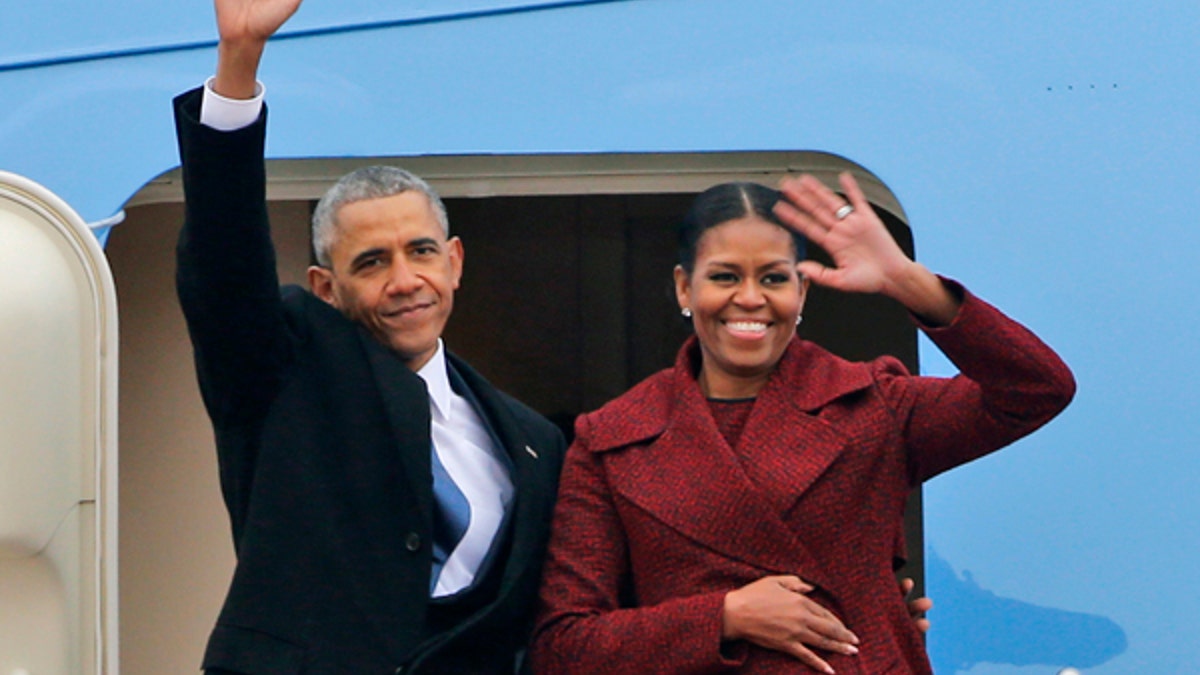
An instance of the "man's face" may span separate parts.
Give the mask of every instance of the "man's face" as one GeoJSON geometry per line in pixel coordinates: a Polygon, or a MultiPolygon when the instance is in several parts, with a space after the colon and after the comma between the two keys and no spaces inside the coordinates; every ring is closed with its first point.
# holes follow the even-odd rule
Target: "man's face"
{"type": "Polygon", "coordinates": [[[452,311],[454,291],[458,288],[462,272],[463,248],[458,237],[447,238],[426,196],[419,192],[410,190],[389,197],[353,202],[342,206],[337,213],[336,235],[330,251],[330,268],[311,267],[307,273],[313,293],[340,310],[348,318],[366,327],[378,340],[391,348],[415,371],[425,364],[436,351],[437,342],[452,311]]]}

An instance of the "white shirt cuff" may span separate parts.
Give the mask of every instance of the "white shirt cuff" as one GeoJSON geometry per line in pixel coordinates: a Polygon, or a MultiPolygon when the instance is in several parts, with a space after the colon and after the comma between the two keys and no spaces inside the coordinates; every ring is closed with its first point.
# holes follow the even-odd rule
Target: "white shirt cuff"
{"type": "Polygon", "coordinates": [[[254,97],[247,99],[232,99],[216,93],[213,88],[214,77],[210,77],[205,83],[201,101],[200,120],[201,124],[220,131],[233,131],[250,126],[259,118],[263,105],[265,89],[261,82],[256,82],[256,89],[254,97]]]}

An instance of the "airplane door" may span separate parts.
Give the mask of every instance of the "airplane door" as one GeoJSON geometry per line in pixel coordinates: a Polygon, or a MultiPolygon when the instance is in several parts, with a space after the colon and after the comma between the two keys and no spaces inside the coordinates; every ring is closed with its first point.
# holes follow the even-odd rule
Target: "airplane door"
{"type": "Polygon", "coordinates": [[[83,221],[67,204],[40,185],[12,173],[0,172],[0,673],[7,675],[115,675],[117,671],[117,427],[116,423],[117,321],[115,290],[105,255],[83,221]]]}

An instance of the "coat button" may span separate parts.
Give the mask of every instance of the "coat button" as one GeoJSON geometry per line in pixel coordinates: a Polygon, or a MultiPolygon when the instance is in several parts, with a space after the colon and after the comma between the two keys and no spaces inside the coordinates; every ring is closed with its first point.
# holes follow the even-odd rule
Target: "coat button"
{"type": "Polygon", "coordinates": [[[393,675],[404,675],[406,668],[406,667],[402,665],[397,667],[394,671],[393,675]]]}
{"type": "MultiPolygon", "coordinates": [[[[408,551],[415,552],[419,550],[421,546],[421,538],[419,534],[415,532],[409,532],[405,538],[405,546],[408,551]]],[[[403,667],[397,671],[400,672],[403,667]]]]}

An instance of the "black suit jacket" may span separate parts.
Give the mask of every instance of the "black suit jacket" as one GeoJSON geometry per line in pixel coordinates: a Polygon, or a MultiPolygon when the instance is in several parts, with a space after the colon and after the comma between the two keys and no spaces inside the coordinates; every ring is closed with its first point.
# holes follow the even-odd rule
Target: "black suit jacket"
{"type": "Polygon", "coordinates": [[[238,561],[232,584],[207,648],[203,667],[249,673],[361,674],[404,672],[513,672],[514,657],[527,640],[563,449],[560,431],[528,407],[492,387],[465,363],[450,354],[449,363],[468,388],[511,459],[516,492],[505,557],[497,561],[495,595],[448,630],[432,633],[426,626],[431,558],[433,505],[428,400],[424,382],[384,346],[325,302],[294,286],[279,290],[266,215],[263,152],[266,114],[252,127],[227,134],[198,124],[200,92],[196,90],[176,98],[176,118],[186,197],[186,216],[178,248],[177,287],[193,343],[201,393],[215,430],[223,495],[231,520],[238,561]]]}

